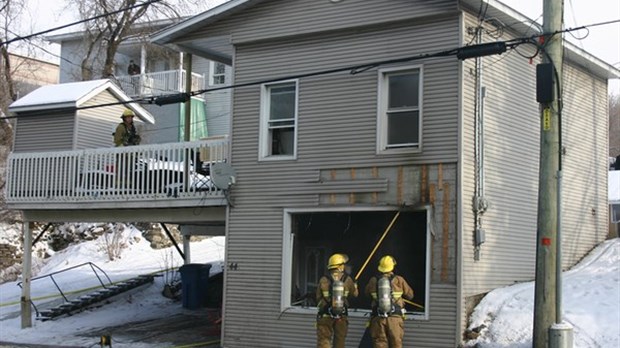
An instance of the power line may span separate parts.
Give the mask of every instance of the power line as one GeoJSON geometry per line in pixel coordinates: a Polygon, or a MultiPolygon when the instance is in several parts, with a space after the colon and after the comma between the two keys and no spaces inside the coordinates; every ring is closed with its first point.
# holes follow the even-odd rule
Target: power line
{"type": "Polygon", "coordinates": [[[163,0],[150,0],[145,2],[122,8],[118,10],[106,13],[93,17],[85,19],[75,22],[57,27],[39,32],[24,36],[18,36],[12,39],[5,41],[4,42],[0,41],[0,46],[9,44],[16,41],[27,40],[31,38],[45,34],[62,29],[94,20],[105,17],[128,10],[135,8],[149,5],[163,0]]]}
{"type": "MultiPolygon", "coordinates": [[[[167,104],[178,103],[187,100],[191,97],[210,92],[221,90],[238,88],[277,82],[308,77],[324,75],[347,71],[354,75],[384,65],[400,63],[432,58],[444,57],[456,55],[466,50],[475,50],[476,47],[488,46],[489,44],[465,46],[432,53],[421,54],[404,58],[394,59],[375,62],[359,65],[349,66],[314,72],[256,81],[207,89],[204,89],[187,93],[180,93],[135,99],[128,101],[124,101],[93,105],[78,107],[74,109],[79,110],[118,105],[125,105],[133,103],[152,104],[162,105],[167,104]],[[158,103],[158,99],[162,100],[166,99],[166,103],[158,103]]],[[[611,24],[620,22],[620,19],[591,24],[578,27],[559,30],[552,33],[542,33],[527,37],[522,37],[504,41],[498,41],[489,43],[498,47],[504,44],[506,49],[513,49],[523,44],[536,44],[536,39],[547,36],[551,36],[567,32],[585,29],[590,27],[611,24]]],[[[7,119],[12,118],[25,117],[26,115],[19,116],[9,116],[1,117],[7,119]]]]}

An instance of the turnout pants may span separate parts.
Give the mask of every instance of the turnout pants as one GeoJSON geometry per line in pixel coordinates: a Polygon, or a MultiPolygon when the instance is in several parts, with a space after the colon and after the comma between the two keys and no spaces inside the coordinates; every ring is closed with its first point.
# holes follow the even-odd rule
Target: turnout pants
{"type": "Polygon", "coordinates": [[[400,316],[381,317],[376,316],[371,318],[370,327],[370,331],[373,342],[373,348],[402,348],[402,343],[404,335],[404,319],[400,316]]]}
{"type": "Polygon", "coordinates": [[[345,348],[345,341],[348,329],[348,321],[347,317],[343,317],[336,319],[329,316],[324,316],[317,319],[317,348],[345,348]],[[332,337],[333,339],[333,347],[332,344],[332,337]]]}

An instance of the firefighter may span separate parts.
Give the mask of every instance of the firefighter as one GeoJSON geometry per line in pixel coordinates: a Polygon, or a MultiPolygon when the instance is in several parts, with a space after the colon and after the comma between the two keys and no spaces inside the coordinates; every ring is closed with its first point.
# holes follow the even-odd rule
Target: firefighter
{"type": "Polygon", "coordinates": [[[348,261],[348,256],[344,254],[336,253],[329,258],[327,267],[328,271],[319,281],[316,296],[318,304],[317,327],[317,348],[328,348],[332,347],[332,341],[334,348],[344,348],[348,327],[348,302],[347,298],[350,296],[357,297],[358,293],[357,283],[345,271],[345,265],[348,261]]]}
{"type": "Polygon", "coordinates": [[[394,269],[396,265],[396,261],[391,255],[386,255],[380,259],[378,267],[379,274],[371,278],[365,289],[365,294],[371,297],[372,301],[372,311],[370,325],[370,332],[372,339],[374,348],[401,348],[404,335],[404,319],[405,315],[404,302],[403,297],[409,300],[413,299],[414,293],[412,289],[404,278],[394,273],[394,269]]]}

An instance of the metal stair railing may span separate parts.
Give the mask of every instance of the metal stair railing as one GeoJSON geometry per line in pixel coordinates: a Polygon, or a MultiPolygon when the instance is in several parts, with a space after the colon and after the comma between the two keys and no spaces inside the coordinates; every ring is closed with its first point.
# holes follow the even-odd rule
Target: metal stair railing
{"type": "MultiPolygon", "coordinates": [[[[104,289],[113,284],[111,280],[107,274],[98,266],[91,262],[88,262],[70,267],[59,271],[53,272],[49,274],[37,277],[31,278],[31,285],[33,281],[48,278],[53,282],[57,289],[59,293],[65,301],[67,303],[71,302],[58,284],[54,276],[55,275],[88,265],[92,270],[97,279],[101,285],[104,289]],[[97,271],[98,270],[104,275],[108,282],[107,287],[106,285],[97,271]]],[[[40,313],[32,299],[30,299],[30,302],[35,311],[38,317],[40,313]]],[[[16,285],[23,289],[22,282],[18,282],[16,285]]]]}
{"type": "Polygon", "coordinates": [[[95,303],[99,302],[153,281],[154,277],[153,275],[140,275],[140,276],[123,281],[118,282],[113,285],[79,297],[63,304],[41,311],[36,319],[44,321],[49,320],[61,315],[68,314],[87,307],[95,303]]]}

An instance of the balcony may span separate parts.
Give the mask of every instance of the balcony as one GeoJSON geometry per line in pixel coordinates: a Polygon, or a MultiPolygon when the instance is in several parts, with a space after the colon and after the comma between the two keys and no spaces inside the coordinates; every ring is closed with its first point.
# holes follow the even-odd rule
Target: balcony
{"type": "MultiPolygon", "coordinates": [[[[185,70],[171,70],[148,73],[137,75],[125,75],[116,77],[118,84],[129,97],[146,97],[185,92],[185,70]]],[[[205,76],[192,72],[192,85],[191,90],[194,91],[205,89],[205,76]]]]}
{"type": "Polygon", "coordinates": [[[146,145],[126,147],[33,153],[11,153],[8,159],[6,190],[6,201],[10,209],[34,210],[131,208],[190,207],[199,204],[203,206],[226,206],[225,192],[216,187],[211,176],[213,166],[219,163],[229,163],[229,142],[226,138],[190,142],[146,145]]]}

